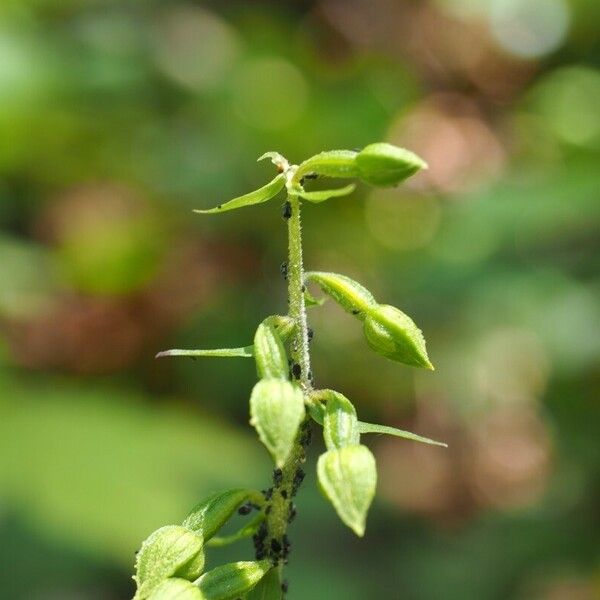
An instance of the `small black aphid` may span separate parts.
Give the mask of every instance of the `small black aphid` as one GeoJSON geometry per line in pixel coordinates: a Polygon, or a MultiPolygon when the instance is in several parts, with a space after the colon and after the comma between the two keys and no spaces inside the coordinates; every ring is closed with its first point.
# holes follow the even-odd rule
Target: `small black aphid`
{"type": "Polygon", "coordinates": [[[267,501],[271,499],[273,491],[273,488],[268,488],[267,490],[263,490],[262,493],[264,497],[267,501]]]}
{"type": "Polygon", "coordinates": [[[273,538],[271,541],[271,549],[275,554],[279,554],[281,552],[282,548],[281,544],[280,543],[277,539],[273,538]]]}
{"type": "Polygon", "coordinates": [[[288,274],[288,263],[286,262],[282,262],[280,266],[280,272],[284,279],[285,280],[287,280],[288,274]]]}
{"type": "Polygon", "coordinates": [[[302,285],[301,291],[304,292],[306,291],[306,286],[304,285],[302,285]]]}
{"type": "Polygon", "coordinates": [[[295,505],[291,503],[288,516],[288,523],[290,523],[296,518],[297,514],[297,509],[295,505]]]}
{"type": "Polygon", "coordinates": [[[309,446],[312,440],[312,430],[310,429],[306,429],[301,437],[300,442],[303,447],[305,447],[309,446]]]}
{"type": "Polygon", "coordinates": [[[290,219],[292,216],[292,207],[290,202],[286,201],[282,206],[282,218],[286,220],[290,219]]]}
{"type": "Polygon", "coordinates": [[[257,560],[261,560],[265,558],[266,556],[266,552],[264,549],[260,549],[262,550],[256,552],[255,556],[257,560]]]}
{"type": "Polygon", "coordinates": [[[300,364],[296,363],[294,363],[292,367],[292,372],[293,376],[297,379],[300,379],[302,372],[302,368],[300,364]]]}
{"type": "Polygon", "coordinates": [[[312,172],[307,174],[303,177],[306,179],[316,179],[320,176],[316,173],[312,172]]]}
{"type": "Polygon", "coordinates": [[[252,506],[249,504],[244,504],[238,508],[238,513],[241,515],[248,515],[252,510],[252,506]]]}
{"type": "Polygon", "coordinates": [[[281,584],[281,589],[283,593],[287,593],[289,588],[289,584],[287,580],[283,580],[281,584]]]}
{"type": "Polygon", "coordinates": [[[217,209],[221,209],[222,207],[222,206],[220,203],[218,206],[217,204],[217,209]]]}
{"type": "Polygon", "coordinates": [[[269,503],[265,509],[265,514],[268,515],[271,513],[272,507],[269,503]]]}
{"type": "Polygon", "coordinates": [[[305,473],[300,467],[296,472],[294,478],[292,486],[292,495],[296,494],[305,477],[305,473]]]}
{"type": "Polygon", "coordinates": [[[281,496],[285,499],[287,499],[288,495],[288,494],[287,490],[283,489],[280,492],[281,496]]]}
{"type": "Polygon", "coordinates": [[[314,331],[313,329],[309,327],[307,331],[307,336],[309,343],[314,337],[314,331]]]}
{"type": "Polygon", "coordinates": [[[352,314],[354,315],[358,315],[360,312],[360,310],[358,310],[354,309],[353,311],[352,309],[352,314]]]}
{"type": "Polygon", "coordinates": [[[283,478],[283,474],[282,469],[278,468],[273,471],[273,482],[275,486],[275,487],[279,487],[281,485],[283,478]]]}

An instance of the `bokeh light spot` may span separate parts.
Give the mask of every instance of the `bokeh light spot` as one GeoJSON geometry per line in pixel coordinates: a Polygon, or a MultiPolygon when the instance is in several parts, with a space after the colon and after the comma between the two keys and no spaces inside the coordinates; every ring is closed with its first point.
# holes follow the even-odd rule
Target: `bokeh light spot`
{"type": "Polygon", "coordinates": [[[161,24],[157,41],[156,58],[158,64],[165,74],[181,85],[198,90],[204,90],[214,88],[222,82],[229,72],[237,56],[238,43],[235,31],[219,17],[208,11],[197,7],[180,7],[169,13],[161,24]]]}
{"type": "Polygon", "coordinates": [[[437,230],[440,219],[440,210],[437,200],[430,196],[407,196],[395,190],[377,190],[370,195],[365,206],[365,215],[367,226],[372,235],[378,242],[387,247],[396,250],[411,250],[425,246],[431,241],[437,230]]]}
{"type": "Polygon", "coordinates": [[[542,2],[538,0],[492,0],[490,7],[490,25],[494,37],[502,48],[512,54],[521,58],[532,59],[548,54],[560,46],[568,32],[570,17],[568,8],[564,0],[546,0],[542,2]]]}
{"type": "Polygon", "coordinates": [[[238,73],[233,82],[233,99],[234,107],[238,115],[249,124],[260,129],[273,130],[285,128],[290,125],[300,117],[306,109],[309,95],[308,85],[302,73],[293,65],[287,61],[279,58],[261,58],[248,61],[238,73]]]}
{"type": "Polygon", "coordinates": [[[575,66],[561,69],[554,72],[541,82],[535,93],[537,108],[544,118],[548,127],[562,140],[572,144],[584,146],[593,144],[598,142],[600,138],[600,113],[598,109],[598,101],[600,97],[600,73],[588,68],[575,66]]]}

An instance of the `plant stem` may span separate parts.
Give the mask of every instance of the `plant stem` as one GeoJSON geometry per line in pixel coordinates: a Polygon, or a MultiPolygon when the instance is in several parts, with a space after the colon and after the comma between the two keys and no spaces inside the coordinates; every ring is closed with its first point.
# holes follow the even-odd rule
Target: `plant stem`
{"type": "MultiPolygon", "coordinates": [[[[291,206],[291,216],[288,220],[288,281],[289,315],[296,321],[296,328],[290,344],[290,352],[292,363],[292,373],[296,372],[304,394],[307,395],[312,389],[307,316],[304,295],[304,275],[302,249],[300,201],[297,196],[289,195],[288,200],[291,206]]],[[[305,461],[305,447],[310,439],[308,429],[310,424],[308,416],[300,427],[292,452],[280,472],[275,472],[271,499],[265,520],[266,536],[264,547],[268,556],[278,565],[281,574],[287,553],[286,549],[287,543],[286,532],[293,510],[293,498],[304,476],[301,466],[305,461]]]]}

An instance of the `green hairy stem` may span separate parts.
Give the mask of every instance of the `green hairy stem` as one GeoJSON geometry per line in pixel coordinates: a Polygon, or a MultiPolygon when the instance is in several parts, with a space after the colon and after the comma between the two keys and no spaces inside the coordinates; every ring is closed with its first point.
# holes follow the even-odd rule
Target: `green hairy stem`
{"type": "Polygon", "coordinates": [[[362,434],[380,433],[432,445],[444,444],[401,429],[359,421],[354,404],[337,390],[314,389],[310,358],[307,308],[317,309],[328,297],[360,322],[368,347],[386,359],[411,366],[433,370],[422,333],[410,317],[394,306],[379,303],[371,292],[348,276],[322,271],[304,272],[301,212],[302,201],[317,204],[351,194],[356,185],[316,190],[305,189],[305,182],[318,177],[347,179],[352,178],[377,186],[397,185],[427,165],[410,151],[383,143],[374,143],[359,152],[346,150],[324,151],[295,166],[277,152],[267,152],[259,160],[269,158],[278,169],[274,179],[257,190],[211,208],[195,211],[204,214],[216,214],[270,201],[286,187],[287,197],[282,213],[288,227],[288,261],[284,271],[288,284],[288,315],[269,315],[259,324],[252,344],[230,348],[191,350],[177,349],[160,352],[156,357],[254,358],[259,379],[250,396],[250,421],[275,463],[271,487],[265,490],[235,489],[216,492],[198,503],[180,525],[169,525],[156,530],[145,540],[136,558],[136,600],[281,600],[288,590],[282,574],[289,555],[288,527],[296,515],[294,499],[304,477],[305,450],[311,440],[311,420],[321,427],[326,450],[318,459],[316,471],[320,489],[345,525],[360,537],[365,533],[367,513],[375,495],[377,472],[375,457],[361,441],[362,434]],[[252,536],[256,559],[233,562],[204,571],[206,547],[232,544],[252,536]],[[243,515],[257,511],[239,531],[225,536],[216,535],[236,511],[243,515]],[[319,287],[325,298],[316,300],[305,287],[309,282],[319,287]]]}

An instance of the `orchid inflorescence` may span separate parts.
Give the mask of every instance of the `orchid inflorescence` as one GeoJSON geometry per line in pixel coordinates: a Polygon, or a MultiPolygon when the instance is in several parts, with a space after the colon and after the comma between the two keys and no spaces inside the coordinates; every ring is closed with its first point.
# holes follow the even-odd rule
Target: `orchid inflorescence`
{"type": "Polygon", "coordinates": [[[303,271],[300,211],[302,202],[318,203],[354,192],[355,184],[324,190],[306,190],[305,184],[316,177],[357,179],[376,186],[395,186],[428,165],[411,151],[383,143],[374,143],[359,151],[339,150],[320,153],[295,166],[277,152],[268,152],[258,159],[270,159],[277,169],[277,175],[263,187],[210,209],[195,211],[208,215],[270,201],[286,188],[287,198],[281,212],[288,225],[289,258],[281,270],[288,284],[289,314],[268,316],[258,325],[252,345],[234,348],[195,350],[170,349],[157,356],[218,357],[254,358],[259,379],[250,396],[250,421],[275,462],[271,487],[265,490],[235,489],[217,492],[200,502],[180,525],[164,526],[147,537],[137,555],[135,580],[138,588],[133,600],[281,600],[288,589],[282,573],[291,548],[286,529],[296,515],[294,498],[304,478],[305,451],[312,437],[311,422],[317,423],[322,429],[326,450],[317,460],[318,485],[343,522],[359,536],[364,536],[367,512],[375,494],[377,475],[375,460],[370,450],[360,442],[363,434],[382,433],[429,444],[446,445],[397,428],[359,421],[353,403],[337,390],[315,389],[309,353],[312,330],[308,327],[307,308],[319,306],[328,297],[361,322],[368,347],[385,358],[412,366],[433,369],[427,354],[424,337],[411,318],[394,306],[378,303],[372,293],[351,278],[331,272],[303,271]],[[254,542],[255,560],[229,563],[204,572],[204,547],[230,544],[251,536],[254,542]],[[238,532],[225,536],[216,535],[236,512],[245,515],[256,512],[238,532]],[[317,300],[306,287],[312,282],[325,296],[317,300]]]}

